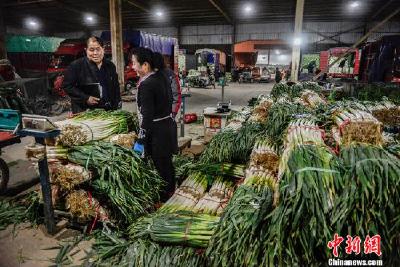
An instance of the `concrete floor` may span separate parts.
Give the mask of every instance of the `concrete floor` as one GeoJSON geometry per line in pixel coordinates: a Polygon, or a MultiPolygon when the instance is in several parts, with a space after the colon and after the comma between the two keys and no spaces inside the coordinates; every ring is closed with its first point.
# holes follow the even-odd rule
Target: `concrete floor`
{"type": "MultiPolygon", "coordinates": [[[[12,227],[4,231],[0,231],[0,267],[7,266],[11,267],[18,266],[46,266],[50,265],[48,259],[53,257],[57,254],[57,250],[51,251],[42,249],[53,246],[59,242],[53,238],[45,236],[39,229],[27,229],[25,227],[18,227],[17,236],[13,238],[12,231],[12,227]]],[[[30,137],[22,138],[20,145],[19,143],[2,149],[2,153],[1,157],[7,162],[10,168],[10,178],[8,194],[13,194],[27,188],[33,186],[37,186],[38,180],[37,174],[32,164],[26,160],[24,147],[34,140],[30,137]]],[[[269,94],[272,88],[273,84],[230,84],[225,87],[225,101],[232,100],[232,109],[238,110],[242,107],[247,105],[248,100],[261,94],[269,94]]],[[[221,100],[221,87],[217,86],[217,89],[206,89],[192,88],[188,91],[192,96],[186,100],[186,113],[196,113],[201,116],[204,108],[209,107],[215,107],[217,103],[221,100]]],[[[199,123],[185,125],[185,136],[190,136],[193,140],[195,145],[201,142],[203,131],[203,126],[199,123]]],[[[136,102],[125,102],[123,105],[123,110],[136,111],[136,102]]],[[[57,120],[64,118],[66,114],[52,119],[57,120]]]]}

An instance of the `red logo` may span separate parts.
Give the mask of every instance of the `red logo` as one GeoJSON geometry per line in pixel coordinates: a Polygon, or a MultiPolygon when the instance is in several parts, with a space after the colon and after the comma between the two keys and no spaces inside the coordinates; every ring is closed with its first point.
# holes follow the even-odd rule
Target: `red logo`
{"type": "Polygon", "coordinates": [[[368,234],[364,242],[364,253],[366,254],[370,254],[374,253],[378,256],[380,256],[382,255],[380,246],[381,242],[381,238],[380,235],[376,235],[372,237],[371,238],[368,234]]]}
{"type": "MultiPolygon", "coordinates": [[[[374,253],[378,256],[382,256],[381,247],[381,239],[380,235],[375,235],[371,237],[367,235],[363,244],[364,246],[364,254],[370,254],[374,253]]],[[[346,245],[345,252],[350,255],[350,254],[354,253],[357,255],[361,253],[361,238],[358,236],[353,237],[349,235],[347,235],[346,245]]],[[[333,253],[334,257],[338,257],[339,253],[339,249],[341,244],[344,240],[344,238],[335,233],[333,240],[329,241],[327,245],[329,249],[333,249],[333,253]]]]}
{"type": "Polygon", "coordinates": [[[327,245],[329,249],[333,249],[333,255],[336,257],[338,257],[338,248],[343,241],[345,239],[342,237],[337,235],[339,234],[335,233],[334,238],[334,240],[328,242],[328,245],[327,245]]]}
{"type": "Polygon", "coordinates": [[[360,254],[361,249],[360,246],[361,240],[359,236],[353,237],[349,235],[347,235],[346,245],[347,243],[347,245],[345,249],[347,254],[352,254],[353,252],[357,255],[360,254]]]}

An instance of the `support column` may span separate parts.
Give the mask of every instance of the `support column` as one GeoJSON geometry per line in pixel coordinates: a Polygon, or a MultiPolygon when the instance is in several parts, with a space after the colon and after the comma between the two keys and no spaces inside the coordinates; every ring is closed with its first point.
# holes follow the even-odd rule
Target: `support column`
{"type": "Polygon", "coordinates": [[[231,49],[231,71],[234,70],[235,66],[235,60],[234,47],[236,42],[237,28],[236,23],[234,23],[233,26],[232,42],[231,49]]]}
{"type": "Polygon", "coordinates": [[[7,58],[6,47],[6,39],[5,41],[6,35],[6,28],[4,22],[4,16],[3,11],[4,10],[0,9],[0,59],[2,59],[7,58]]]}
{"type": "Polygon", "coordinates": [[[120,86],[120,90],[123,91],[124,89],[124,57],[123,52],[122,29],[122,25],[121,4],[121,0],[109,0],[110,18],[111,43],[112,53],[112,60],[116,67],[117,72],[120,86]]]}
{"type": "MultiPolygon", "coordinates": [[[[300,56],[301,44],[299,43],[300,44],[293,43],[292,54],[292,60],[291,77],[291,81],[293,82],[297,82],[298,80],[298,74],[300,66],[300,56]]],[[[295,19],[294,36],[294,40],[296,40],[296,38],[301,38],[302,28],[303,17],[304,5],[304,0],[297,0],[296,9],[295,19]]]]}

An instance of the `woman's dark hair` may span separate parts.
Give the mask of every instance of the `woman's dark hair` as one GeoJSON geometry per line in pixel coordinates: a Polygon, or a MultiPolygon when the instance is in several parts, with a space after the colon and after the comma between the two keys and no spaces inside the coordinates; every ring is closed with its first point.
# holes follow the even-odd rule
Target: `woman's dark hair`
{"type": "Polygon", "coordinates": [[[154,68],[158,68],[156,69],[161,70],[165,68],[165,64],[164,59],[161,53],[155,52],[153,56],[154,68]]]}
{"type": "Polygon", "coordinates": [[[140,48],[135,48],[131,50],[130,55],[131,58],[134,54],[136,58],[140,65],[142,65],[146,62],[149,64],[152,69],[156,68],[155,64],[154,63],[154,54],[150,49],[146,48],[138,47],[140,48]]]}
{"type": "Polygon", "coordinates": [[[86,42],[86,46],[88,46],[90,42],[96,42],[102,47],[104,47],[104,43],[102,39],[99,37],[96,36],[92,36],[88,38],[86,42]]]}

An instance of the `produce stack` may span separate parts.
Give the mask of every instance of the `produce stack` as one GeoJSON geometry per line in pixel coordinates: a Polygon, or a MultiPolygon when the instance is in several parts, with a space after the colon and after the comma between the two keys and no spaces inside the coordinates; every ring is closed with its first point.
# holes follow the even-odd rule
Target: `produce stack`
{"type": "Polygon", "coordinates": [[[103,140],[115,134],[127,133],[135,127],[135,120],[131,113],[123,111],[106,112],[101,110],[95,110],[91,111],[88,111],[69,119],[54,123],[61,129],[61,133],[57,140],[57,144],[66,147],[71,147],[85,144],[91,141],[103,140]]]}
{"type": "Polygon", "coordinates": [[[273,145],[271,143],[268,138],[264,138],[257,140],[251,154],[250,158],[249,167],[247,171],[247,177],[249,175],[248,172],[252,173],[251,172],[267,170],[274,174],[278,174],[279,158],[277,148],[273,145]]]}
{"type": "Polygon", "coordinates": [[[47,140],[46,154],[49,165],[50,181],[52,185],[53,201],[57,209],[67,210],[81,222],[87,222],[91,220],[110,220],[119,224],[131,223],[139,216],[153,209],[154,202],[158,201],[158,193],[164,183],[155,170],[132,151],[132,144],[136,137],[135,133],[130,131],[135,130],[137,124],[133,115],[124,111],[110,111],[94,110],[82,113],[73,118],[55,123],[61,128],[61,135],[55,140],[47,140]]]}
{"type": "Polygon", "coordinates": [[[223,178],[224,177],[217,177],[213,183],[210,189],[199,201],[194,208],[194,212],[220,216],[227,205],[233,193],[234,189],[234,182],[223,178]]]}
{"type": "Polygon", "coordinates": [[[178,211],[173,213],[157,213],[147,220],[147,224],[142,224],[141,237],[144,238],[147,236],[153,241],[163,244],[187,245],[187,246],[203,248],[206,247],[218,224],[220,217],[203,214],[194,213],[190,211],[178,211]]]}
{"type": "MultiPolygon", "coordinates": [[[[236,126],[222,131],[211,140],[199,161],[192,161],[183,173],[188,177],[169,201],[155,213],[144,216],[130,225],[128,241],[115,243],[114,247],[106,250],[107,254],[118,250],[123,263],[133,263],[137,266],[298,266],[304,265],[317,266],[324,264],[333,256],[327,245],[336,233],[344,237],[357,235],[363,238],[377,234],[382,235],[382,249],[386,254],[384,261],[395,266],[399,266],[400,252],[398,243],[400,230],[400,187],[399,134],[385,147],[380,146],[382,122],[378,121],[371,113],[377,110],[383,114],[394,107],[386,103],[347,101],[328,103],[318,94],[322,88],[313,82],[293,85],[279,84],[274,87],[265,120],[253,120],[243,113],[231,119],[236,126]],[[235,181],[223,177],[219,170],[227,164],[247,164],[245,180],[235,189],[235,181]],[[336,150],[330,136],[324,136],[332,127],[338,129],[340,141],[336,150]],[[221,214],[216,203],[224,198],[226,205],[221,214]]],[[[264,98],[253,101],[254,106],[259,108],[264,98]]],[[[340,257],[346,259],[350,257],[342,251],[340,257]]]]}
{"type": "Polygon", "coordinates": [[[372,114],[366,111],[359,110],[350,108],[343,110],[339,110],[334,113],[334,117],[333,119],[336,125],[332,130],[333,135],[339,145],[348,145],[354,142],[371,144],[378,145],[382,145],[382,123],[377,120],[372,114]]]}
{"type": "Polygon", "coordinates": [[[386,101],[374,102],[370,102],[366,103],[366,105],[367,109],[371,112],[374,117],[384,125],[390,127],[400,126],[400,107],[387,100],[386,101]]]}
{"type": "Polygon", "coordinates": [[[272,209],[272,205],[274,200],[274,192],[276,189],[276,178],[269,172],[249,174],[242,185],[238,187],[224,212],[206,251],[206,255],[209,261],[207,266],[259,266],[259,260],[262,255],[261,244],[259,237],[260,231],[262,227],[264,218],[272,209]]]}
{"type": "Polygon", "coordinates": [[[263,98],[259,101],[258,105],[255,106],[249,119],[249,121],[251,121],[261,123],[265,123],[267,119],[269,111],[273,103],[273,100],[269,98],[263,98]]]}
{"type": "Polygon", "coordinates": [[[324,140],[325,134],[324,130],[320,129],[316,123],[315,118],[302,118],[292,121],[288,126],[284,143],[284,148],[281,159],[279,165],[279,170],[278,177],[281,178],[288,167],[288,162],[291,152],[299,146],[308,144],[311,145],[325,146],[324,140]]]}
{"type": "Polygon", "coordinates": [[[193,210],[196,205],[205,193],[208,185],[207,178],[206,176],[199,172],[197,172],[192,174],[181,184],[179,188],[177,188],[172,196],[159,210],[159,212],[172,212],[186,210],[193,210]]]}
{"type": "Polygon", "coordinates": [[[312,108],[314,108],[322,104],[322,105],[326,104],[326,102],[319,94],[314,91],[308,90],[304,90],[301,95],[302,100],[304,101],[306,105],[312,108]]]}

